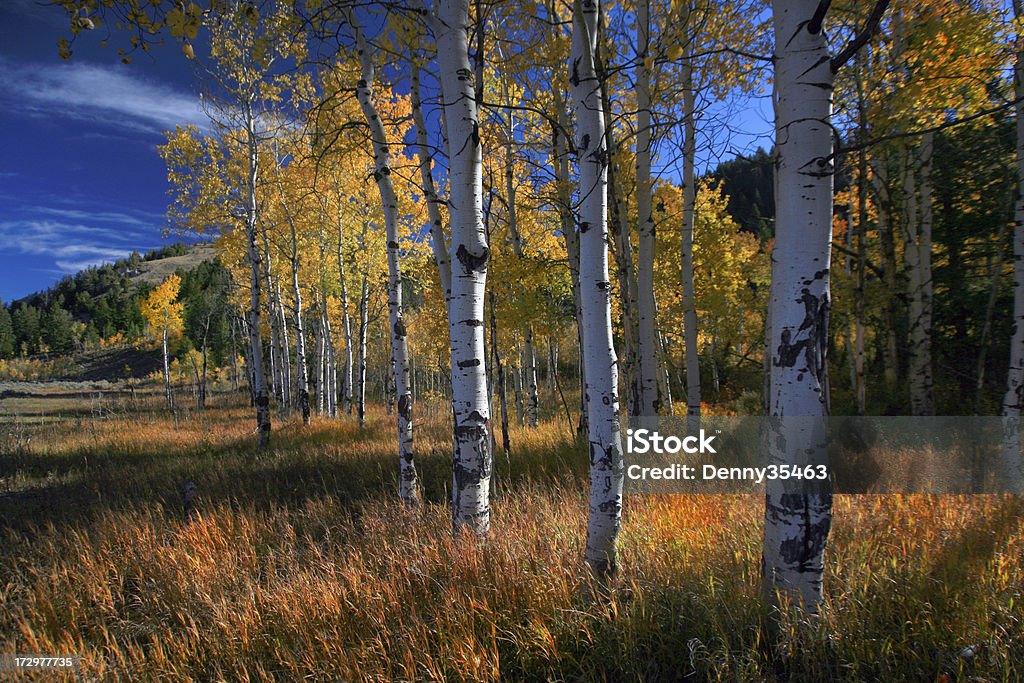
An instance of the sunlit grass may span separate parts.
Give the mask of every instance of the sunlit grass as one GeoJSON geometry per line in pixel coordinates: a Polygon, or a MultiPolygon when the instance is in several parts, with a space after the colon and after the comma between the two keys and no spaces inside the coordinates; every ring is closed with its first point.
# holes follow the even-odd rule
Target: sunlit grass
{"type": "Polygon", "coordinates": [[[828,555],[827,603],[820,619],[802,626],[786,614],[779,648],[763,644],[759,595],[761,500],[750,496],[629,496],[625,502],[621,572],[610,601],[596,602],[581,562],[585,520],[585,454],[568,440],[564,417],[531,431],[514,426],[509,461],[499,452],[492,536],[484,541],[452,537],[448,507],[451,437],[441,419],[417,424],[417,456],[426,504],[411,510],[398,503],[392,420],[376,407],[362,431],[349,419],[277,424],[269,451],[254,453],[253,419],[245,406],[170,417],[155,411],[32,426],[31,441],[16,450],[3,443],[0,569],[0,648],[3,652],[82,654],[86,680],[551,680],[582,681],[765,680],[934,681],[946,674],[960,679],[1017,681],[1024,678],[1024,504],[994,497],[839,497],[828,555]],[[188,479],[198,486],[200,517],[186,523],[179,488],[188,479]]]}

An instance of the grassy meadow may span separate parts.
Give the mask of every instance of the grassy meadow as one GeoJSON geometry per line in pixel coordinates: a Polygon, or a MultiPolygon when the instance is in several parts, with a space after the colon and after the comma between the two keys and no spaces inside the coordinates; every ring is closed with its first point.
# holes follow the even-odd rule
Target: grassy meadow
{"type": "Polygon", "coordinates": [[[275,422],[271,449],[255,454],[251,409],[217,394],[207,412],[166,413],[156,398],[113,398],[98,410],[92,401],[41,420],[0,414],[0,653],[81,654],[80,674],[19,673],[16,680],[375,681],[1024,681],[1024,501],[990,496],[839,496],[826,561],[826,605],[820,617],[806,624],[786,613],[774,647],[763,636],[759,581],[762,499],[754,496],[626,496],[620,573],[610,595],[597,600],[582,562],[586,507],[586,454],[569,440],[564,417],[532,430],[514,428],[511,454],[497,453],[491,538],[452,538],[447,500],[450,475],[450,428],[443,406],[418,408],[415,442],[425,504],[412,510],[398,504],[392,418],[374,406],[362,431],[353,419],[275,422]],[[196,483],[199,515],[186,521],[181,490],[186,480],[196,483]]]}

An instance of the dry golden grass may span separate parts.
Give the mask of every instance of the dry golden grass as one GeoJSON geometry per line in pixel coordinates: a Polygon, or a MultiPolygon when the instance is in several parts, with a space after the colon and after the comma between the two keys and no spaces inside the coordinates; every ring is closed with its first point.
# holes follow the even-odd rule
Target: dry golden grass
{"type": "MultiPolygon", "coordinates": [[[[946,675],[962,680],[1024,680],[1024,531],[1021,501],[990,497],[839,497],[828,556],[827,605],[816,623],[801,625],[787,613],[777,649],[763,645],[758,589],[761,501],[751,496],[630,496],[626,502],[620,576],[609,600],[596,601],[581,564],[585,511],[585,455],[565,441],[565,422],[546,422],[538,431],[515,430],[509,465],[500,454],[492,536],[484,541],[452,537],[447,505],[450,437],[443,422],[418,425],[417,450],[426,504],[412,511],[397,503],[391,420],[376,409],[362,432],[349,420],[277,425],[270,451],[255,455],[249,409],[239,406],[173,420],[157,412],[35,425],[28,448],[3,448],[0,463],[4,494],[0,499],[0,652],[82,654],[84,680],[611,681],[734,680],[935,681],[946,675]],[[199,520],[185,522],[179,490],[185,480],[195,481],[201,495],[199,520]]],[[[53,680],[54,674],[32,674],[21,679],[53,680]]]]}

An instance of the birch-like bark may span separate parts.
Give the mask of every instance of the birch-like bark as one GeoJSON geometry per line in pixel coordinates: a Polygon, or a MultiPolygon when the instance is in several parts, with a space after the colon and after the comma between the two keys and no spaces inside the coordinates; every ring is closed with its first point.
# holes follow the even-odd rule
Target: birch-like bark
{"type": "Polygon", "coordinates": [[[325,333],[323,322],[322,312],[317,320],[314,327],[315,343],[315,355],[314,392],[317,415],[323,415],[325,410],[325,384],[324,380],[326,372],[326,356],[325,333]]]}
{"type": "Polygon", "coordinates": [[[608,158],[600,81],[597,76],[594,57],[597,43],[598,0],[576,0],[573,9],[573,32],[569,71],[569,81],[576,114],[580,188],[580,281],[585,333],[584,361],[586,370],[585,392],[588,412],[590,471],[590,498],[585,559],[600,579],[608,578],[616,569],[617,543],[621,520],[623,474],[624,468],[619,426],[616,359],[612,339],[607,243],[607,197],[606,178],[608,158]]]}
{"type": "MultiPolygon", "coordinates": [[[[682,64],[683,88],[683,116],[684,132],[683,155],[683,209],[681,239],[681,298],[683,307],[686,396],[689,433],[698,433],[701,408],[701,392],[698,343],[698,321],[696,303],[693,248],[696,213],[696,189],[695,166],[696,149],[695,96],[691,47],[688,40],[684,50],[684,60],[682,64]]],[[[690,17],[687,3],[683,11],[683,24],[688,30],[690,17]]]]}
{"type": "Polygon", "coordinates": [[[342,390],[343,410],[351,416],[353,391],[352,385],[353,365],[353,342],[352,327],[349,312],[349,304],[346,274],[343,251],[344,243],[344,226],[341,206],[339,201],[337,225],[338,229],[338,243],[337,258],[339,275],[342,315],[342,324],[345,343],[345,363],[342,378],[342,390]]]}
{"type": "Polygon", "coordinates": [[[363,273],[359,306],[359,333],[356,386],[356,392],[355,396],[358,424],[361,429],[365,423],[365,401],[367,366],[368,305],[369,301],[369,287],[367,274],[363,273]]]}
{"type": "MultiPolygon", "coordinates": [[[[770,464],[803,466],[827,464],[825,376],[830,298],[829,283],[833,186],[831,110],[833,75],[824,31],[808,30],[819,0],[775,0],[773,18],[775,41],[776,194],[777,208],[770,305],[770,333],[771,371],[769,403],[771,419],[769,446],[770,464]]],[[[827,480],[798,493],[778,479],[767,484],[763,556],[763,589],[768,602],[775,605],[778,593],[787,594],[807,611],[815,612],[822,598],[823,555],[830,527],[832,497],[827,480]]]]}
{"type": "MultiPolygon", "coordinates": [[[[310,418],[309,385],[303,315],[303,301],[300,283],[300,274],[301,262],[297,230],[295,219],[285,199],[284,188],[279,175],[278,179],[282,198],[281,202],[290,230],[292,248],[290,258],[294,307],[292,311],[292,316],[296,334],[296,368],[298,383],[300,407],[304,424],[309,425],[310,418]]],[[[290,395],[290,387],[285,386],[285,393],[290,395]]],[[[287,364],[289,359],[284,358],[282,363],[287,364]]]]}
{"type": "Polygon", "coordinates": [[[278,281],[275,285],[276,297],[276,308],[279,332],[279,345],[278,356],[280,360],[279,364],[283,401],[282,410],[284,415],[290,415],[293,402],[293,386],[291,377],[290,352],[287,318],[280,284],[278,281]]]}
{"type": "Polygon", "coordinates": [[[927,133],[921,137],[920,150],[916,151],[906,145],[906,161],[903,186],[905,207],[904,233],[905,243],[904,253],[908,278],[910,357],[909,378],[911,410],[914,415],[926,416],[935,414],[933,391],[931,351],[932,305],[931,259],[932,201],[931,169],[934,133],[927,133]],[[920,166],[920,181],[916,176],[920,166]]]}
{"type": "Polygon", "coordinates": [[[468,50],[469,4],[467,0],[438,0],[436,17],[429,15],[437,43],[441,85],[449,151],[452,289],[449,312],[454,430],[453,494],[453,528],[456,534],[465,529],[479,535],[486,535],[490,528],[489,482],[491,474],[490,408],[487,399],[484,341],[484,299],[487,268],[490,254],[482,218],[482,164],[477,102],[468,50]]]}
{"type": "Polygon", "coordinates": [[[165,396],[168,409],[173,409],[170,377],[169,364],[168,339],[168,332],[165,328],[162,332],[163,371],[165,382],[165,396]]]}
{"type": "Polygon", "coordinates": [[[259,160],[255,113],[252,108],[252,95],[242,102],[246,134],[248,161],[246,188],[246,220],[247,256],[250,267],[250,290],[249,329],[250,353],[252,361],[253,391],[255,403],[258,439],[257,444],[259,449],[265,447],[269,440],[271,425],[269,410],[269,401],[263,364],[263,352],[260,334],[260,292],[261,260],[257,243],[259,212],[257,197],[258,170],[259,160]]]}
{"type": "Polygon", "coordinates": [[[639,396],[638,415],[647,418],[656,416],[661,408],[658,392],[657,331],[654,292],[655,229],[652,213],[651,153],[652,147],[650,97],[650,72],[647,65],[649,49],[649,0],[637,0],[637,60],[636,93],[637,99],[636,192],[638,219],[638,259],[637,266],[638,326],[639,396]]]}
{"type": "Polygon", "coordinates": [[[398,215],[398,201],[391,177],[391,153],[385,130],[373,98],[375,71],[372,58],[361,30],[354,21],[355,13],[349,13],[349,20],[355,33],[361,68],[361,77],[356,88],[357,98],[368,125],[374,152],[374,176],[381,198],[385,222],[389,279],[388,298],[391,364],[397,407],[398,454],[399,464],[399,493],[401,500],[407,504],[418,503],[417,480],[413,449],[412,397],[410,390],[409,359],[406,327],[403,312],[401,267],[399,258],[398,215]]]}
{"type": "MultiPolygon", "coordinates": [[[[1013,318],[1007,386],[1002,408],[1004,435],[1002,459],[1002,472],[1006,490],[1015,493],[1024,493],[1024,464],[1021,459],[1020,416],[1024,400],[1024,103],[1021,99],[1024,95],[1024,49],[1020,48],[1022,38],[1018,35],[1018,48],[1015,55],[1014,73],[1017,102],[1015,106],[1016,126],[1016,159],[1018,178],[1018,192],[1015,209],[1015,221],[1013,238],[1014,268],[1014,291],[1013,318]]],[[[1019,21],[1024,15],[1024,9],[1021,0],[1013,0],[1014,17],[1019,21]]]]}

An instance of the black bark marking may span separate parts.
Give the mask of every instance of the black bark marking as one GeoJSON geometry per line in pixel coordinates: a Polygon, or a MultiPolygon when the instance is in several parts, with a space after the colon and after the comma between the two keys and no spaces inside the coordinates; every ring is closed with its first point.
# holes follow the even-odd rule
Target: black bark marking
{"type": "Polygon", "coordinates": [[[467,275],[483,272],[485,271],[489,258],[489,249],[484,246],[482,254],[478,256],[470,253],[464,244],[460,244],[457,250],[456,255],[458,260],[463,266],[467,275]]]}
{"type": "Polygon", "coordinates": [[[463,368],[476,367],[480,365],[480,359],[472,359],[464,361],[459,361],[457,364],[459,368],[463,368]]]}
{"type": "Polygon", "coordinates": [[[581,221],[580,223],[579,232],[582,234],[586,233],[590,228],[590,223],[586,221],[581,221]]]}
{"type": "Polygon", "coordinates": [[[407,334],[406,327],[403,320],[400,316],[396,321],[393,328],[395,336],[399,338],[404,338],[407,334]]]}
{"type": "Polygon", "coordinates": [[[407,421],[411,419],[411,412],[412,402],[409,394],[403,394],[398,399],[398,415],[407,421]]]}
{"type": "Polygon", "coordinates": [[[800,536],[784,541],[780,547],[780,554],[785,562],[797,566],[799,572],[817,571],[812,562],[816,564],[825,548],[831,525],[831,514],[827,511],[818,522],[811,523],[810,519],[812,503],[816,506],[830,512],[832,505],[832,494],[828,493],[811,496],[801,494],[787,493],[780,497],[778,507],[780,513],[790,515],[800,515],[803,521],[800,536]]]}

